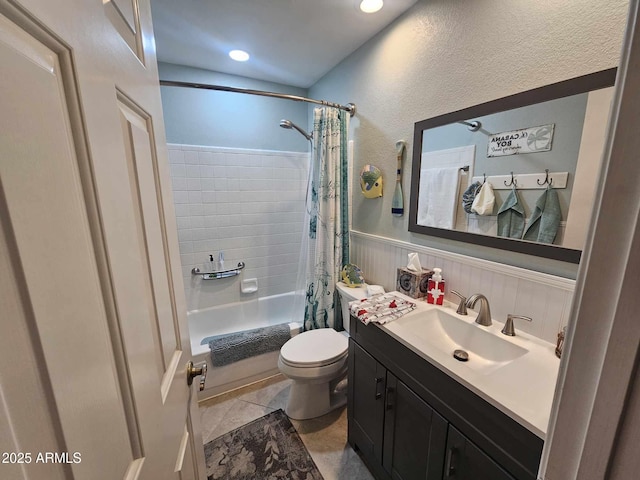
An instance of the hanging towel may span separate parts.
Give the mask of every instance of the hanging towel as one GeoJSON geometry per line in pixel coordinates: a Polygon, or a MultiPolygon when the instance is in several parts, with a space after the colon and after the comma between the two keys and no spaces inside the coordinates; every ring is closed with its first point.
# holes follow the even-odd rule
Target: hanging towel
{"type": "Polygon", "coordinates": [[[383,324],[400,317],[416,308],[416,304],[405,300],[397,296],[389,293],[375,295],[361,300],[356,300],[349,303],[350,313],[366,325],[371,322],[383,324]]]}
{"type": "Polygon", "coordinates": [[[459,167],[449,167],[447,168],[437,168],[425,169],[421,171],[419,195],[417,224],[425,226],[448,229],[452,229],[455,223],[458,199],[459,167]]]}
{"type": "Polygon", "coordinates": [[[481,215],[491,215],[493,212],[495,201],[495,197],[492,185],[488,182],[484,182],[479,192],[476,196],[474,200],[471,208],[472,212],[481,215]]]}
{"type": "Polygon", "coordinates": [[[562,217],[558,195],[555,189],[548,187],[537,201],[534,212],[524,233],[523,239],[533,241],[550,244],[554,242],[560,222],[562,217]]]}
{"type": "Polygon", "coordinates": [[[482,184],[476,181],[467,188],[463,194],[462,199],[462,204],[463,208],[466,213],[472,213],[471,207],[477,194],[478,194],[481,188],[482,184]]]}
{"type": "Polygon", "coordinates": [[[519,200],[516,189],[514,187],[499,209],[497,217],[497,232],[498,236],[521,239],[523,234],[525,222],[524,209],[519,200]]]}

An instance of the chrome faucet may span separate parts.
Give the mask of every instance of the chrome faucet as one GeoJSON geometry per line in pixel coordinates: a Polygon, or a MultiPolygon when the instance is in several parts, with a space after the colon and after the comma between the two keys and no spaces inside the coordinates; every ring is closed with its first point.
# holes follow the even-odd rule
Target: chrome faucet
{"type": "Polygon", "coordinates": [[[492,326],[491,314],[488,299],[484,295],[480,294],[474,294],[467,300],[466,307],[469,308],[473,308],[475,304],[478,300],[481,300],[480,310],[476,319],[475,322],[483,326],[492,326]]]}

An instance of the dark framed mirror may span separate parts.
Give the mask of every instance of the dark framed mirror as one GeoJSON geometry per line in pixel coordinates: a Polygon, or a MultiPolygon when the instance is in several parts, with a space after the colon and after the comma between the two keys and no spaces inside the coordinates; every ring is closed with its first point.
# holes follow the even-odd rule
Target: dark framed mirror
{"type": "Polygon", "coordinates": [[[408,231],[578,264],[579,263],[592,209],[616,74],[614,68],[552,84],[418,122],[414,126],[413,158],[408,231]],[[489,182],[481,196],[480,185],[489,182]]]}

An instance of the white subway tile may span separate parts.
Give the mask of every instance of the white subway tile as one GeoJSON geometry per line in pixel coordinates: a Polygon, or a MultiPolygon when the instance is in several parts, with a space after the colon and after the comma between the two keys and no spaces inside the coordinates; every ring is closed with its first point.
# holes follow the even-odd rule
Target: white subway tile
{"type": "Polygon", "coordinates": [[[205,227],[205,218],[207,217],[201,216],[192,216],[194,217],[189,217],[190,219],[191,227],[194,228],[201,228],[205,227]]]}
{"type": "Polygon", "coordinates": [[[193,191],[197,191],[201,190],[201,182],[199,178],[188,178],[187,181],[187,186],[188,190],[193,191]]]}
{"type": "Polygon", "coordinates": [[[219,209],[219,205],[215,203],[206,203],[208,204],[203,204],[203,215],[209,216],[214,215],[218,212],[219,209]]]}
{"type": "Polygon", "coordinates": [[[172,188],[174,192],[177,191],[186,191],[187,189],[187,181],[186,177],[172,177],[172,188]]]}
{"type": "Polygon", "coordinates": [[[177,217],[181,217],[188,216],[189,214],[188,204],[177,204],[175,201],[175,193],[174,196],[174,208],[176,216],[177,217]]]}
{"type": "Polygon", "coordinates": [[[173,197],[174,195],[174,203],[177,204],[188,204],[189,202],[189,195],[187,191],[175,191],[173,197]]]}
{"type": "Polygon", "coordinates": [[[200,168],[200,176],[203,178],[213,178],[214,176],[214,167],[209,165],[201,165],[200,168]]]}
{"type": "Polygon", "coordinates": [[[215,184],[214,182],[215,188],[215,190],[219,191],[226,190],[227,188],[227,179],[225,178],[215,178],[215,184]]]}
{"type": "Polygon", "coordinates": [[[203,205],[201,204],[189,204],[188,208],[189,214],[190,215],[203,215],[203,205]]]}
{"type": "Polygon", "coordinates": [[[216,190],[215,187],[215,179],[211,178],[202,178],[201,181],[201,187],[203,191],[212,191],[216,190]]]}
{"type": "Polygon", "coordinates": [[[186,229],[178,231],[178,238],[180,243],[191,241],[193,240],[193,231],[190,229],[186,229]]]}
{"type": "Polygon", "coordinates": [[[184,153],[185,163],[188,165],[199,165],[198,152],[193,150],[185,150],[184,153]]]}
{"type": "Polygon", "coordinates": [[[216,192],[210,191],[203,191],[205,192],[200,192],[202,193],[201,200],[202,203],[211,204],[216,203],[216,192]]]}
{"type": "Polygon", "coordinates": [[[190,178],[200,178],[200,166],[196,164],[197,165],[189,165],[189,164],[184,166],[185,168],[186,176],[190,178]]]}
{"type": "Polygon", "coordinates": [[[171,177],[185,177],[186,175],[186,168],[184,164],[173,164],[175,165],[170,165],[170,171],[171,177]]]}
{"type": "Polygon", "coordinates": [[[169,147],[168,152],[169,163],[173,165],[174,164],[184,164],[185,162],[184,154],[182,150],[178,150],[170,148],[169,147]]]}
{"type": "Polygon", "coordinates": [[[189,191],[188,194],[189,203],[192,204],[201,204],[203,201],[203,196],[202,192],[198,191],[189,191]]]}
{"type": "Polygon", "coordinates": [[[199,164],[202,165],[209,165],[209,166],[213,164],[213,153],[209,151],[200,151],[198,152],[199,164]]]}
{"type": "Polygon", "coordinates": [[[191,228],[191,217],[176,217],[176,222],[178,230],[180,230],[184,229],[191,228]]]}

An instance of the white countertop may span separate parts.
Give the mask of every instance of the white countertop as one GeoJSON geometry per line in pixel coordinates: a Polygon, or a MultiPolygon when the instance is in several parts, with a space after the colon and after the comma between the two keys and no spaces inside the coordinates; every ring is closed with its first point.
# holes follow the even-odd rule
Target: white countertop
{"type": "Polygon", "coordinates": [[[528,350],[525,354],[511,361],[485,372],[472,369],[472,357],[469,362],[461,362],[453,358],[453,354],[437,348],[431,343],[412,334],[410,328],[403,326],[397,320],[379,326],[386,332],[425,359],[543,439],[545,439],[557,378],[560,360],[555,356],[555,345],[549,343],[518,330],[518,321],[515,325],[516,336],[512,337],[502,335],[501,330],[504,324],[495,320],[491,326],[485,327],[474,323],[477,313],[471,310],[467,316],[455,314],[457,306],[447,305],[441,307],[429,304],[422,300],[413,299],[398,292],[391,292],[417,304],[417,309],[401,318],[417,317],[432,309],[442,309],[447,313],[469,324],[470,328],[479,328],[503,340],[528,350]]]}

